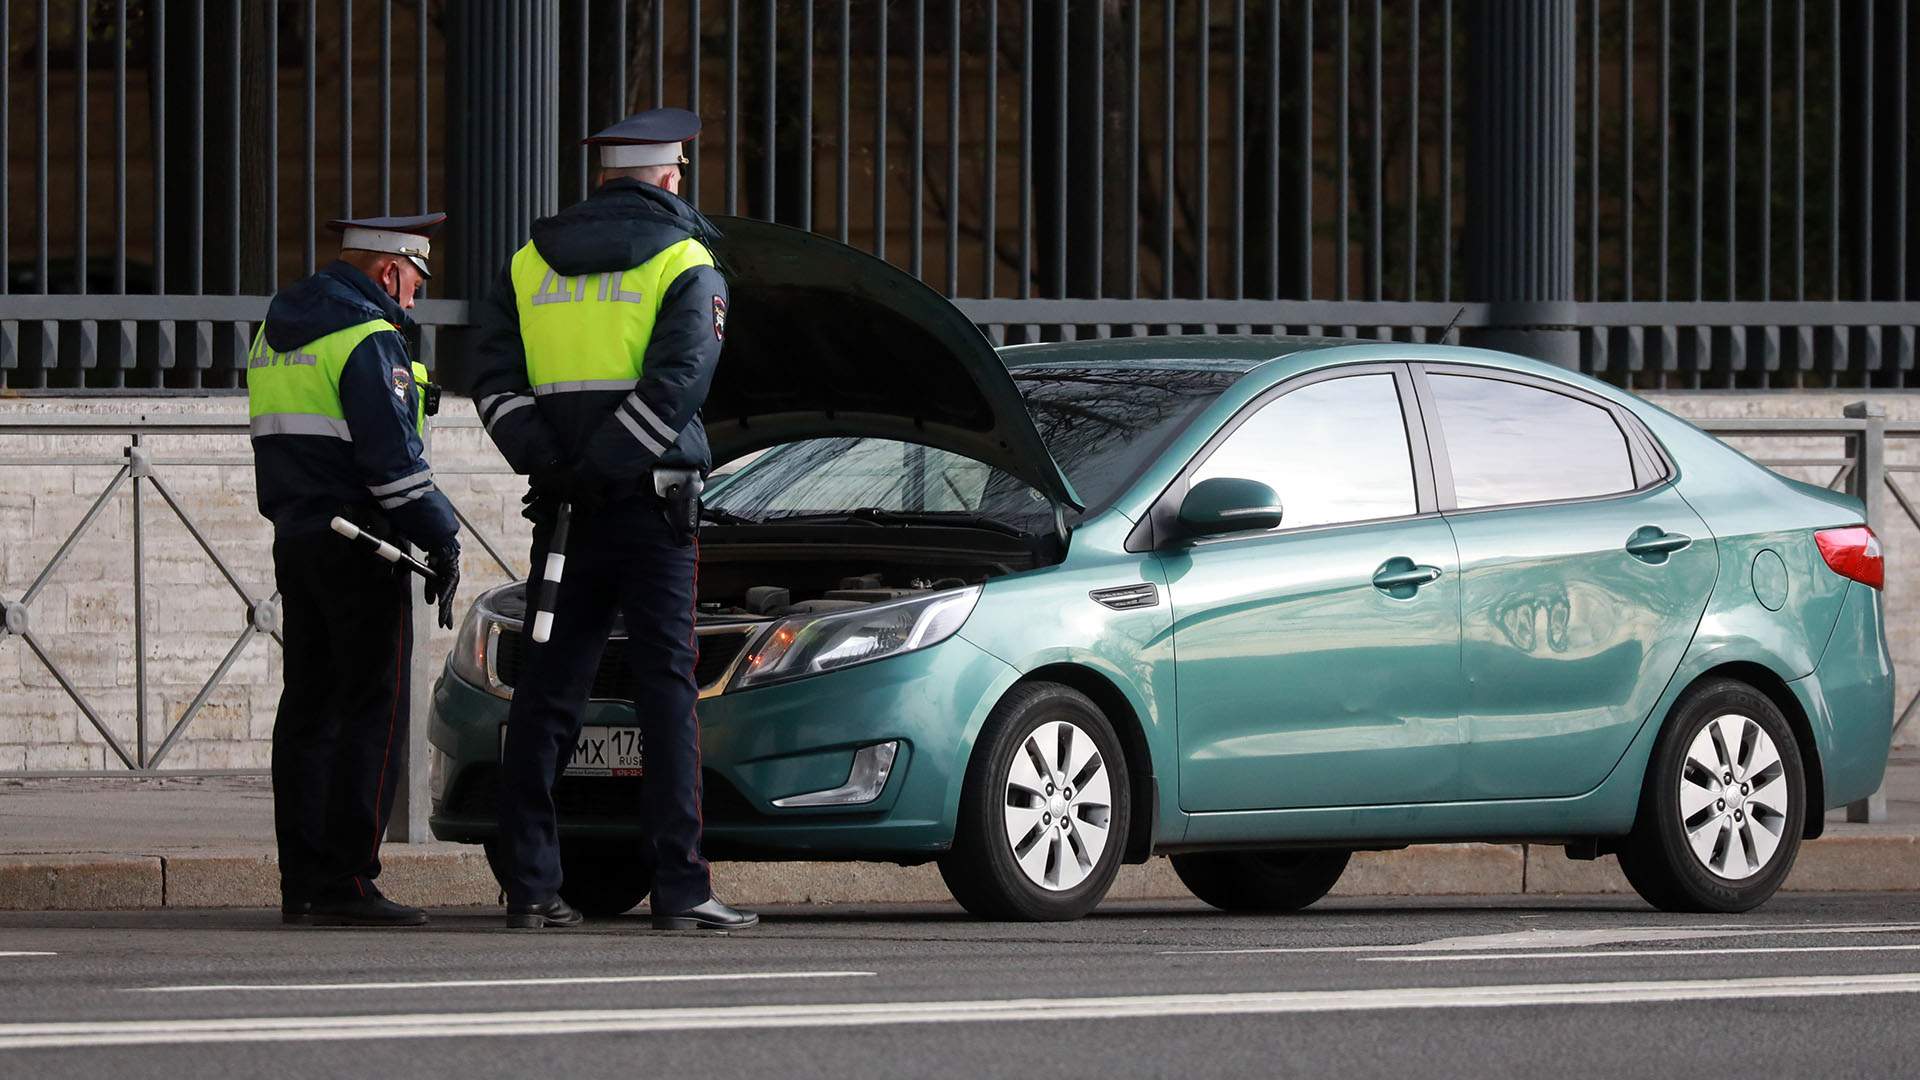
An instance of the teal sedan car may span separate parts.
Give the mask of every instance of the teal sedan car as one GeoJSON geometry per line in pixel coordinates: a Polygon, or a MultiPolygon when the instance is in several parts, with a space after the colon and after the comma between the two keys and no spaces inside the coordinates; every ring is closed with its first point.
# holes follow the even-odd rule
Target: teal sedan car
{"type": "MultiPolygon", "coordinates": [[[[1151,337],[993,349],[956,309],[903,274],[832,242],[771,226],[730,220],[723,256],[737,284],[728,347],[705,414],[717,460],[738,463],[710,486],[701,544],[699,663],[707,852],[718,859],[935,861],[956,899],[980,917],[1021,920],[1074,919],[1100,902],[1121,864],[1163,853],[1198,898],[1225,910],[1297,910],[1329,892],[1354,852],[1460,840],[1560,844],[1576,859],[1614,853],[1641,896],[1664,910],[1743,912],[1774,893],[1825,813],[1879,787],[1892,734],[1892,672],[1882,623],[1882,554],[1856,500],[1774,474],[1685,422],[1620,390],[1528,359],[1469,348],[1274,337],[1151,337]]],[[[592,914],[625,911],[647,893],[639,795],[645,765],[616,628],[573,759],[558,782],[566,898],[592,914]]],[[[516,583],[478,598],[433,697],[432,829],[443,840],[487,841],[506,709],[522,662],[523,592],[516,583]]]]}

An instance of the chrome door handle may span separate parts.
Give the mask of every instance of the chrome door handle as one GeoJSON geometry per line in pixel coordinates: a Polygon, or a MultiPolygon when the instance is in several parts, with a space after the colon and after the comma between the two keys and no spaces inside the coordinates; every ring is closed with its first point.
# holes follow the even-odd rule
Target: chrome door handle
{"type": "Polygon", "coordinates": [[[1400,599],[1410,598],[1418,589],[1439,579],[1443,573],[1438,567],[1414,564],[1408,559],[1402,557],[1387,561],[1371,578],[1372,586],[1400,599]]]}
{"type": "Polygon", "coordinates": [[[1647,526],[1637,531],[1625,545],[1626,553],[1653,564],[1663,563],[1670,553],[1684,549],[1692,543],[1692,537],[1683,534],[1667,532],[1655,526],[1647,526]]]}

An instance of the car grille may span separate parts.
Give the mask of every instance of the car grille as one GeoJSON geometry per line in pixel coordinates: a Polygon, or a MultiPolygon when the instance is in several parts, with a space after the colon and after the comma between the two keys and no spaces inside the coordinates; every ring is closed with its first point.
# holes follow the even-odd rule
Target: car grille
{"type": "MultiPolygon", "coordinates": [[[[701,629],[697,635],[698,652],[694,670],[695,681],[702,692],[716,690],[759,626],[722,626],[701,629]]],[[[589,695],[593,699],[631,701],[632,693],[625,637],[616,636],[609,639],[594,677],[589,695]]],[[[510,689],[519,683],[526,661],[527,644],[519,630],[502,626],[495,647],[494,660],[495,676],[502,685],[510,689]]]]}
{"type": "MultiPolygon", "coordinates": [[[[561,822],[609,821],[636,824],[644,819],[641,777],[591,777],[563,776],[553,790],[555,807],[561,822]]],[[[453,817],[477,817],[493,820],[497,812],[498,767],[492,764],[478,764],[466,769],[440,812],[453,817]]],[[[733,785],[713,770],[702,770],[702,818],[709,824],[749,822],[763,817],[733,785]]]]}

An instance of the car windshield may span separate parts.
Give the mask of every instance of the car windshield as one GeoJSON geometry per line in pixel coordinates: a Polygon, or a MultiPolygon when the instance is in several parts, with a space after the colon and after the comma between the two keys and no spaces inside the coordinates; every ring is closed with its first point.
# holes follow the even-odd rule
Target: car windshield
{"type": "MultiPolygon", "coordinates": [[[[1045,496],[1020,480],[996,468],[944,450],[888,439],[837,437],[798,441],[771,448],[710,487],[706,505],[716,519],[759,521],[861,513],[884,522],[886,515],[934,515],[995,520],[1029,532],[1051,528],[1052,510],[1045,496]]],[[[1159,370],[1046,367],[1012,371],[1041,436],[1090,511],[1110,502],[1168,443],[1195,413],[1236,379],[1236,373],[1213,370],[1159,370]]]]}

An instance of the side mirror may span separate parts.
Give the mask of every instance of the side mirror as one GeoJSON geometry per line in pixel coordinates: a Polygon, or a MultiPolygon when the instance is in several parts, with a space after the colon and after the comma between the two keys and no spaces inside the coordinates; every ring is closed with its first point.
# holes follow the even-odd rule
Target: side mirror
{"type": "Polygon", "coordinates": [[[1201,536],[1243,531],[1267,530],[1278,526],[1282,520],[1282,507],[1279,495],[1268,485],[1257,481],[1227,477],[1216,477],[1201,481],[1191,488],[1181,503],[1177,517],[1189,535],[1201,536]]]}

